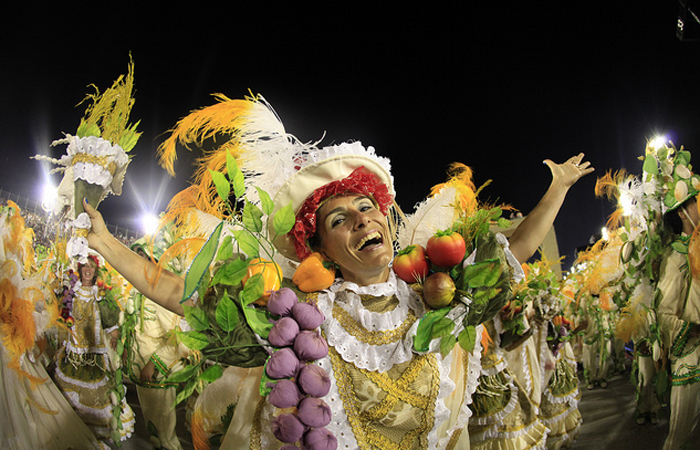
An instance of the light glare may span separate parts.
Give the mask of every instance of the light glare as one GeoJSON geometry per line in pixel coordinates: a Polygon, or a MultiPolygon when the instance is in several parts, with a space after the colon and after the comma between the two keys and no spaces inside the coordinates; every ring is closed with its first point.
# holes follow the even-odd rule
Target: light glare
{"type": "Polygon", "coordinates": [[[141,228],[145,235],[151,235],[157,232],[158,228],[159,221],[158,217],[152,214],[145,214],[141,219],[141,228]]]}

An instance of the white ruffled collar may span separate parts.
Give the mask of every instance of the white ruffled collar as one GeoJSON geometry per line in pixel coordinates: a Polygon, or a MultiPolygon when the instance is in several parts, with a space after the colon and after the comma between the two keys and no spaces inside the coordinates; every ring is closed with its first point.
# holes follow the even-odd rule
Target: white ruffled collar
{"type": "Polygon", "coordinates": [[[366,286],[362,286],[340,279],[328,290],[319,295],[318,305],[326,317],[323,327],[329,345],[333,346],[344,360],[364,369],[383,372],[390,369],[393,365],[409,361],[412,357],[412,339],[409,332],[401,338],[385,344],[372,344],[364,342],[348,331],[333,314],[334,305],[340,307],[348,316],[368,333],[393,331],[404,325],[411,315],[421,318],[425,313],[425,309],[419,296],[404,282],[400,280],[391,272],[387,282],[366,286]],[[398,305],[390,311],[380,313],[369,310],[363,305],[361,295],[369,295],[378,297],[395,295],[398,300],[398,305]]]}

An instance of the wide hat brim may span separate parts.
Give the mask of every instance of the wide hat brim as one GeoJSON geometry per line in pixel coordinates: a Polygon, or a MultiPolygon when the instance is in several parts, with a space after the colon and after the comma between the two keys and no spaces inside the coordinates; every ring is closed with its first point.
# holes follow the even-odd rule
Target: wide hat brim
{"type": "Polygon", "coordinates": [[[377,176],[380,181],[387,186],[390,193],[395,194],[391,175],[385,168],[372,158],[360,155],[337,155],[302,168],[285,183],[274,197],[275,207],[268,223],[268,233],[278,251],[287,258],[298,261],[293,239],[288,234],[275,236],[275,232],[273,227],[274,215],[283,207],[291,203],[295,216],[307,198],[312,195],[315,190],[329,183],[347,178],[354,170],[362,167],[377,176]]]}

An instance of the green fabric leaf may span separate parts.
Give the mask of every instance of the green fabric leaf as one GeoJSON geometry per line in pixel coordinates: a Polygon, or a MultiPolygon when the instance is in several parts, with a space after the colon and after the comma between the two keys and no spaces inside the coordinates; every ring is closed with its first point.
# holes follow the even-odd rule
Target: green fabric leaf
{"type": "Polygon", "coordinates": [[[440,351],[444,359],[447,355],[451,352],[455,345],[457,341],[456,337],[453,335],[447,335],[441,339],[440,344],[440,351]]]}
{"type": "Polygon", "coordinates": [[[255,204],[251,203],[246,200],[242,216],[242,220],[244,227],[253,232],[258,233],[263,229],[262,223],[262,219],[263,213],[255,204]]]}
{"type": "Polygon", "coordinates": [[[432,332],[433,338],[442,337],[446,336],[450,334],[454,328],[455,324],[452,320],[444,317],[435,322],[432,332]]]}
{"type": "Polygon", "coordinates": [[[239,167],[237,162],[233,156],[229,152],[226,155],[226,164],[228,177],[230,181],[233,188],[234,194],[236,198],[240,198],[244,196],[245,192],[245,178],[242,172],[239,167]]]}
{"type": "Polygon", "coordinates": [[[270,321],[273,316],[265,310],[259,309],[244,305],[243,310],[248,324],[253,331],[266,340],[273,325],[270,321]]]}
{"type": "Polygon", "coordinates": [[[261,272],[253,275],[247,280],[243,289],[240,295],[240,299],[243,306],[246,306],[252,303],[262,297],[264,293],[264,281],[261,272]]]}
{"type": "Polygon", "coordinates": [[[201,350],[205,348],[209,343],[207,336],[197,331],[189,331],[185,332],[181,331],[175,331],[178,337],[184,345],[190,349],[195,350],[201,350]]]}
{"type": "Polygon", "coordinates": [[[182,391],[178,392],[176,399],[176,405],[183,401],[189,398],[194,392],[197,386],[197,381],[193,379],[188,382],[185,386],[182,391]]]}
{"type": "Polygon", "coordinates": [[[197,331],[203,331],[209,328],[208,320],[204,311],[196,307],[186,306],[188,305],[183,305],[184,312],[185,318],[187,321],[188,325],[197,331]]]}
{"type": "Polygon", "coordinates": [[[185,287],[181,303],[190,298],[197,289],[205,273],[207,273],[210,265],[213,259],[218,246],[219,240],[223,227],[223,221],[218,225],[205,244],[194,259],[185,277],[185,287]]]}
{"type": "Polygon", "coordinates": [[[500,218],[497,220],[497,224],[499,228],[505,229],[509,228],[512,224],[512,221],[509,220],[504,218],[500,218]]]}
{"type": "Polygon", "coordinates": [[[430,311],[420,319],[414,339],[413,348],[419,352],[428,352],[430,341],[435,337],[433,331],[436,324],[439,320],[444,318],[446,314],[450,311],[450,308],[442,308],[442,309],[430,311]]]}
{"type": "Polygon", "coordinates": [[[223,331],[230,332],[235,328],[239,320],[237,307],[225,291],[223,296],[217,305],[215,315],[217,323],[223,331]]]}
{"type": "Polygon", "coordinates": [[[199,369],[200,365],[187,365],[182,369],[174,373],[165,380],[164,379],[164,384],[181,383],[186,381],[194,377],[199,369]]]}
{"type": "Polygon", "coordinates": [[[465,267],[462,276],[470,288],[489,287],[494,286],[498,281],[502,271],[500,261],[496,259],[489,260],[469,265],[465,267]]]}
{"type": "Polygon", "coordinates": [[[216,364],[216,365],[211,366],[205,370],[199,375],[198,379],[209,383],[213,382],[220,378],[223,374],[223,370],[220,365],[216,364]]]}
{"type": "Polygon", "coordinates": [[[268,193],[262,189],[256,186],[255,188],[257,191],[261,202],[261,206],[264,213],[269,216],[272,212],[274,208],[274,203],[268,193]]]}
{"type": "Polygon", "coordinates": [[[230,192],[230,183],[222,173],[218,172],[208,169],[208,173],[209,172],[215,185],[218,196],[224,201],[228,201],[228,199],[230,192]]]}
{"type": "Polygon", "coordinates": [[[688,248],[687,244],[686,244],[681,241],[674,241],[671,245],[672,248],[679,253],[683,254],[687,254],[688,252],[688,248]]]}
{"type": "Polygon", "coordinates": [[[293,227],[296,219],[290,202],[289,204],[283,207],[274,215],[273,222],[273,227],[275,231],[279,235],[284,235],[288,233],[293,227]]]}
{"type": "Polygon", "coordinates": [[[464,350],[468,352],[472,352],[475,346],[476,342],[476,329],[474,325],[470,325],[465,327],[465,329],[460,332],[457,338],[459,344],[464,350]]]}
{"type": "Polygon", "coordinates": [[[220,284],[232,286],[235,286],[241,283],[247,272],[248,262],[241,259],[233,259],[222,264],[215,273],[211,284],[220,284]]]}
{"type": "Polygon", "coordinates": [[[258,240],[246,230],[233,230],[232,232],[241,251],[250,258],[254,258],[259,256],[260,248],[260,244],[258,240]]]}
{"type": "Polygon", "coordinates": [[[658,167],[657,162],[655,158],[649,155],[648,155],[644,158],[643,167],[643,171],[649,174],[654,176],[658,176],[658,167]]]}
{"type": "Polygon", "coordinates": [[[225,260],[229,259],[233,257],[233,247],[232,242],[233,238],[231,235],[227,235],[223,240],[219,248],[217,255],[217,260],[225,260]]]}

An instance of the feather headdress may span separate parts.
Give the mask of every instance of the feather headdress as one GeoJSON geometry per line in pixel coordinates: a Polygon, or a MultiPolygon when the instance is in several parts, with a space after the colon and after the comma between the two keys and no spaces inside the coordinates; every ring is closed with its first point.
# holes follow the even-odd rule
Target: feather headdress
{"type": "MultiPolygon", "coordinates": [[[[355,168],[364,166],[377,175],[393,194],[393,180],[390,174],[390,160],[377,156],[372,147],[365,148],[358,142],[348,143],[320,148],[314,143],[302,143],[294,136],[286,132],[278,116],[262,96],[251,96],[241,100],[230,99],[221,94],[215,94],[216,104],[196,110],[178,122],[170,136],[158,149],[160,164],[172,174],[179,144],[189,148],[192,144],[202,150],[203,156],[198,159],[192,186],[176,196],[170,204],[167,218],[181,224],[187,222],[200,224],[182,217],[202,218],[192,212],[198,210],[218,219],[228,219],[233,212],[228,209],[228,200],[219,196],[212,172],[223,172],[233,158],[244,177],[240,180],[230,180],[233,184],[245,182],[242,192],[236,194],[238,198],[245,197],[246,201],[258,204],[261,200],[261,191],[275,199],[275,209],[271,215],[291,201],[295,215],[302,203],[317,188],[326,183],[347,175],[355,168]],[[330,161],[342,161],[342,164],[330,164],[330,161]]],[[[294,251],[289,251],[289,241],[282,239],[274,243],[287,256],[293,258],[294,251]]]]}

